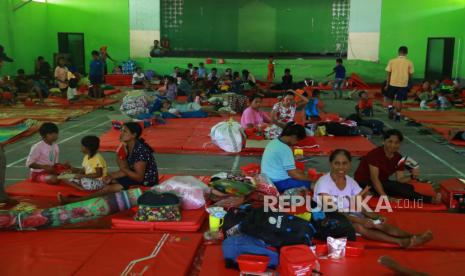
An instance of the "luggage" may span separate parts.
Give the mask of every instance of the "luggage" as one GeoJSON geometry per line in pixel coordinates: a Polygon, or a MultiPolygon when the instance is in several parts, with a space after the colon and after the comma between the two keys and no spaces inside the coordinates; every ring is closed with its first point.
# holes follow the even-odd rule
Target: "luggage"
{"type": "Polygon", "coordinates": [[[180,200],[175,194],[171,193],[158,193],[154,191],[147,191],[139,197],[137,201],[139,208],[134,218],[137,221],[147,221],[151,222],[156,221],[181,221],[180,200]]]}
{"type": "Polygon", "coordinates": [[[301,218],[291,215],[279,212],[265,212],[263,208],[256,208],[247,214],[240,225],[240,231],[243,233],[262,240],[271,245],[278,248],[288,245],[305,244],[310,245],[312,238],[316,231],[312,224],[301,218]]]}

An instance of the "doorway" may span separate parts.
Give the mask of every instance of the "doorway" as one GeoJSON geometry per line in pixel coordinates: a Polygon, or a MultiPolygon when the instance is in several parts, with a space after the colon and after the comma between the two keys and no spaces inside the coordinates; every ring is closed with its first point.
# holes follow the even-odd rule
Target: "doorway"
{"type": "Polygon", "coordinates": [[[82,33],[58,33],[58,47],[59,53],[68,56],[68,60],[69,66],[75,67],[78,72],[85,75],[85,68],[86,70],[85,61],[84,34],[82,33]]]}
{"type": "Polygon", "coordinates": [[[455,38],[428,38],[427,53],[426,61],[425,78],[431,80],[437,79],[441,80],[445,77],[452,78],[452,74],[454,53],[455,38]]]}

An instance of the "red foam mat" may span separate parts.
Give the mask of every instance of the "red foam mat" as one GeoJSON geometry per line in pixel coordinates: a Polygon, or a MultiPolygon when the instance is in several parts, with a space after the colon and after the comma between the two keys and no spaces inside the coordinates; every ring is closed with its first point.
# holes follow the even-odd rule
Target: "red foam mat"
{"type": "Polygon", "coordinates": [[[55,198],[58,192],[65,196],[82,196],[89,195],[91,192],[79,190],[71,186],[63,184],[53,185],[42,183],[33,182],[27,178],[26,180],[16,183],[6,187],[6,191],[9,195],[16,196],[41,197],[51,197],[55,198]]]}
{"type": "MultiPolygon", "coordinates": [[[[224,118],[213,117],[202,119],[178,119],[168,120],[167,124],[146,128],[142,135],[145,140],[156,152],[161,153],[209,154],[224,155],[229,154],[213,144],[209,135],[211,127],[215,124],[225,120],[224,118]]],[[[305,154],[310,155],[327,155],[336,148],[343,147],[347,149],[355,156],[363,156],[376,146],[367,139],[361,136],[353,136],[351,137],[315,137],[320,147],[316,149],[304,149],[305,154]]],[[[111,129],[100,136],[100,151],[115,151],[119,144],[119,130],[111,129]]],[[[239,154],[243,155],[261,155],[264,149],[246,148],[239,154]]],[[[328,118],[334,116],[336,114],[328,114],[328,118]]]]}
{"type": "Polygon", "coordinates": [[[324,259],[319,259],[320,267],[320,271],[325,275],[395,275],[395,274],[377,262],[380,256],[388,255],[401,264],[433,276],[452,275],[463,275],[463,264],[465,261],[465,252],[439,251],[428,250],[424,251],[385,249],[366,249],[361,257],[346,257],[338,260],[324,259]]]}
{"type": "MultiPolygon", "coordinates": [[[[461,251],[454,252],[450,251],[420,250],[405,250],[384,248],[380,249],[373,249],[365,249],[362,255],[357,257],[347,257],[337,260],[323,259],[319,259],[320,271],[325,275],[394,275],[391,271],[380,265],[377,260],[380,256],[389,255],[401,264],[408,266],[419,271],[425,272],[431,275],[463,275],[462,270],[463,263],[465,260],[465,252],[461,251]]],[[[226,268],[222,254],[221,245],[211,245],[206,247],[202,264],[199,276],[221,275],[224,276],[235,276],[239,275],[239,271],[226,268]]]]}
{"type": "MultiPolygon", "coordinates": [[[[163,237],[163,233],[130,233],[110,231],[93,231],[59,230],[55,231],[25,232],[9,232],[0,234],[0,260],[1,274],[5,276],[10,275],[121,275],[132,261],[149,256],[156,251],[156,247],[163,237]]],[[[143,275],[139,272],[145,269],[144,275],[186,275],[189,271],[194,258],[201,241],[201,234],[170,233],[161,247],[156,257],[146,260],[134,266],[127,275],[143,275]]]]}
{"type": "Polygon", "coordinates": [[[461,111],[448,110],[446,111],[410,111],[406,110],[402,111],[402,115],[406,116],[406,117],[416,121],[420,123],[437,124],[448,125],[465,124],[465,112],[461,111]]]}
{"type": "Polygon", "coordinates": [[[199,276],[210,276],[214,275],[229,276],[235,276],[239,275],[239,270],[230,269],[226,268],[223,256],[221,245],[210,245],[205,247],[202,263],[199,276]]]}
{"type": "Polygon", "coordinates": [[[369,152],[376,147],[370,140],[362,136],[337,137],[335,136],[326,136],[322,137],[314,137],[319,145],[319,149],[322,155],[328,155],[335,149],[340,148],[344,148],[348,150],[354,156],[364,156],[369,152]]]}
{"type": "MultiPolygon", "coordinates": [[[[451,128],[443,126],[433,125],[427,125],[428,128],[430,128],[441,135],[442,136],[447,140],[448,140],[449,130],[450,132],[451,128]]],[[[453,139],[448,141],[451,144],[458,146],[465,146],[465,141],[453,139]]],[[[464,129],[462,125],[462,131],[465,131],[465,127],[464,129]]]]}
{"type": "MultiPolygon", "coordinates": [[[[53,185],[42,183],[33,182],[28,179],[25,180],[6,187],[6,191],[9,195],[13,196],[30,197],[50,197],[55,198],[58,192],[65,196],[85,196],[90,194],[92,192],[79,190],[71,186],[63,184],[53,185]]],[[[164,174],[159,176],[159,181],[160,183],[170,178],[175,175],[164,174]]],[[[206,176],[195,176],[202,181],[208,183],[210,177],[206,176]]]]}
{"type": "Polygon", "coordinates": [[[122,213],[115,216],[111,219],[112,225],[112,229],[131,230],[161,231],[172,231],[193,232],[198,231],[203,224],[207,216],[207,213],[204,208],[202,208],[195,210],[181,210],[181,221],[169,222],[142,222],[133,220],[134,211],[122,213]]]}
{"type": "MultiPolygon", "coordinates": [[[[413,233],[422,233],[428,230],[433,231],[433,240],[421,247],[421,249],[436,250],[458,250],[465,251],[465,235],[459,234],[465,227],[465,221],[462,214],[446,213],[409,212],[395,212],[383,214],[387,219],[389,223],[395,225],[404,230],[413,233]]],[[[367,247],[374,248],[387,247],[398,248],[397,245],[367,240],[360,238],[367,247]]]]}
{"type": "MultiPolygon", "coordinates": [[[[447,210],[447,206],[444,204],[434,204],[420,203],[412,201],[405,199],[403,199],[398,202],[390,202],[392,208],[398,211],[409,211],[426,212],[439,211],[443,211],[447,210]]],[[[415,182],[410,183],[414,186],[416,192],[429,196],[435,196],[436,193],[433,188],[431,184],[425,183],[415,182]]],[[[367,203],[371,208],[375,209],[378,203],[378,197],[374,197],[367,203]]]]}

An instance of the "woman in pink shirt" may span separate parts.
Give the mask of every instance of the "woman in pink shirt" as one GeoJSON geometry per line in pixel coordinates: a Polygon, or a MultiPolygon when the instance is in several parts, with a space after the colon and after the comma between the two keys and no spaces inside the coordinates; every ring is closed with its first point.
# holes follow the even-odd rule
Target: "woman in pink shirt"
{"type": "Polygon", "coordinates": [[[260,110],[261,105],[262,101],[262,97],[258,95],[254,95],[249,98],[250,106],[244,110],[241,119],[241,124],[244,129],[253,128],[264,129],[263,124],[266,123],[271,123],[271,120],[268,114],[260,110]]]}

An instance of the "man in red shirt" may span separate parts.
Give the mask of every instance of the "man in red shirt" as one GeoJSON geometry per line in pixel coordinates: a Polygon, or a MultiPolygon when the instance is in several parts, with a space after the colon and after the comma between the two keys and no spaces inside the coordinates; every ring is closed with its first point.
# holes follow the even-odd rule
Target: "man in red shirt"
{"type": "MultiPolygon", "coordinates": [[[[424,203],[440,203],[440,194],[438,193],[435,198],[417,193],[412,185],[408,183],[412,177],[404,175],[404,164],[401,162],[402,156],[398,151],[403,140],[403,136],[401,132],[392,128],[384,134],[384,141],[383,145],[371,151],[363,157],[355,173],[354,177],[361,187],[371,186],[373,192],[378,195],[383,196],[389,196],[405,198],[413,200],[423,200],[424,203]],[[389,180],[390,176],[395,174],[395,181],[389,180]]],[[[418,177],[419,173],[418,168],[411,171],[413,177],[418,177]]]]}

